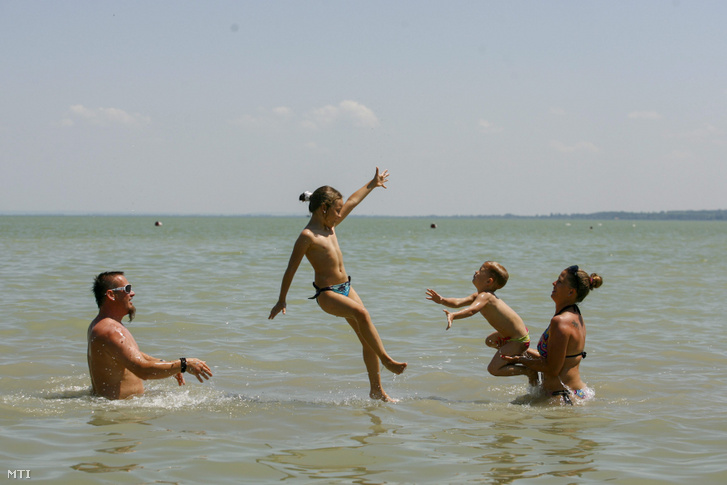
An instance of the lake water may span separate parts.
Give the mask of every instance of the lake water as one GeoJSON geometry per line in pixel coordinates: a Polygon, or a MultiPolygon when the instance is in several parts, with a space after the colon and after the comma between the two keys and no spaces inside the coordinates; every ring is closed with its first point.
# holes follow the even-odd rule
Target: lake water
{"type": "Polygon", "coordinates": [[[304,260],[289,293],[287,314],[268,320],[292,246],[307,218],[166,217],[158,228],[150,217],[34,217],[0,216],[0,460],[9,471],[28,469],[32,480],[53,483],[484,483],[725,483],[727,476],[727,342],[725,335],[727,279],[727,224],[716,222],[664,222],[391,218],[350,218],[337,230],[347,268],[391,356],[410,364],[401,377],[383,371],[384,389],[401,402],[390,404],[371,401],[358,341],[346,321],[324,314],[312,300],[312,269],[304,260]],[[472,293],[471,276],[484,260],[499,260],[510,272],[510,281],[498,294],[523,317],[536,341],[552,316],[551,283],[571,263],[604,276],[604,285],[590,294],[581,307],[588,328],[587,357],[581,365],[582,377],[595,392],[595,399],[572,407],[514,403],[528,392],[525,378],[495,378],[485,371],[493,352],[483,344],[490,327],[479,315],[460,321],[448,332],[442,308],[424,298],[428,286],[449,297],[472,293]],[[129,327],[145,353],[162,358],[195,357],[206,360],[216,375],[203,385],[192,378],[182,389],[171,379],[148,381],[146,395],[117,403],[91,397],[85,359],[87,326],[97,312],[90,290],[93,277],[103,270],[124,270],[136,293],[137,318],[129,327]]]}

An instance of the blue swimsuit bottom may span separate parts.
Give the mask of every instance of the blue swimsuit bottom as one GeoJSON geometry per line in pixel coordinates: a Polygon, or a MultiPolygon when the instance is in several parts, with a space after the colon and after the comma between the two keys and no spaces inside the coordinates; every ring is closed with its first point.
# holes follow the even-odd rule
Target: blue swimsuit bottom
{"type": "Polygon", "coordinates": [[[336,293],[340,294],[344,296],[348,296],[350,291],[350,286],[351,278],[349,275],[348,281],[340,284],[334,285],[329,286],[324,288],[319,288],[314,281],[313,285],[316,290],[316,294],[312,297],[308,299],[317,299],[320,294],[326,291],[332,291],[336,293]]]}

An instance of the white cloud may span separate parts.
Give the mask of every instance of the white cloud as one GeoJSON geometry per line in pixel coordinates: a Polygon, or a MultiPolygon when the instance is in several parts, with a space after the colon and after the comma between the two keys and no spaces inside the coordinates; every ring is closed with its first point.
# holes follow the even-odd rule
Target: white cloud
{"type": "Polygon", "coordinates": [[[550,146],[557,151],[564,153],[589,152],[594,153],[599,151],[598,147],[594,144],[590,142],[584,141],[578,142],[572,145],[568,145],[560,141],[555,140],[550,142],[550,146]]]}
{"type": "Polygon", "coordinates": [[[478,127],[480,132],[487,134],[498,133],[502,131],[501,128],[486,120],[480,119],[478,122],[478,127]]]}
{"type": "Polygon", "coordinates": [[[247,128],[265,128],[276,127],[288,121],[294,117],[293,109],[283,106],[270,109],[258,108],[255,115],[246,114],[232,121],[233,124],[247,128]]]}
{"type": "Polygon", "coordinates": [[[339,115],[339,111],[337,107],[330,105],[328,105],[321,108],[314,110],[312,114],[312,118],[316,121],[321,124],[328,124],[332,123],[337,119],[339,115]]]}
{"type": "Polygon", "coordinates": [[[282,107],[277,107],[272,109],[272,114],[279,118],[286,119],[286,120],[291,118],[295,115],[292,109],[288,107],[280,106],[282,107]]]}
{"type": "Polygon", "coordinates": [[[76,116],[83,118],[89,119],[93,119],[95,117],[95,113],[93,111],[86,108],[82,105],[72,105],[70,108],[71,113],[76,116]]]}
{"type": "Polygon", "coordinates": [[[354,125],[359,126],[372,128],[378,126],[379,122],[378,119],[371,109],[361,104],[354,101],[347,100],[341,102],[339,105],[343,113],[344,117],[350,118],[354,125]]]}
{"type": "Polygon", "coordinates": [[[682,161],[686,161],[693,160],[694,156],[693,152],[686,150],[672,150],[669,154],[669,158],[675,160],[682,161]]]}
{"type": "Polygon", "coordinates": [[[651,111],[633,111],[626,116],[630,119],[656,120],[662,119],[659,113],[651,111]]]}
{"type": "Polygon", "coordinates": [[[318,129],[318,125],[314,122],[311,120],[307,119],[300,122],[300,126],[304,129],[311,130],[316,130],[318,129]]]}
{"type": "MultiPolygon", "coordinates": [[[[135,113],[132,114],[117,108],[102,108],[91,109],[79,104],[73,105],[69,108],[72,117],[83,120],[94,125],[109,125],[142,126],[148,125],[151,121],[150,117],[135,113]]],[[[59,124],[67,127],[76,125],[72,118],[64,118],[59,124]]]]}
{"type": "Polygon", "coordinates": [[[112,123],[119,123],[124,125],[147,124],[151,121],[149,118],[138,114],[130,114],[120,109],[114,108],[99,108],[100,117],[103,119],[112,123]]]}
{"type": "MultiPolygon", "coordinates": [[[[379,120],[372,110],[364,105],[352,100],[345,100],[336,105],[328,105],[314,110],[311,114],[309,121],[313,122],[317,126],[327,125],[340,122],[349,123],[356,127],[373,128],[379,126],[379,120]]],[[[306,123],[310,127],[311,123],[306,123]]]]}
{"type": "Polygon", "coordinates": [[[379,120],[372,110],[360,103],[350,100],[345,100],[336,105],[328,105],[314,109],[306,116],[298,117],[291,108],[283,106],[270,109],[258,109],[254,115],[248,114],[242,116],[233,121],[234,124],[248,128],[268,128],[280,126],[284,123],[290,122],[298,118],[298,126],[307,130],[317,130],[329,125],[340,124],[348,124],[356,127],[373,128],[379,126],[379,120]]]}
{"type": "Polygon", "coordinates": [[[695,143],[702,143],[707,142],[721,145],[724,144],[724,132],[715,126],[705,122],[703,126],[690,131],[681,133],[677,135],[677,138],[695,143]]]}
{"type": "Polygon", "coordinates": [[[253,128],[257,127],[261,125],[261,119],[257,117],[250,115],[244,115],[232,121],[233,124],[247,128],[253,128]]]}
{"type": "Polygon", "coordinates": [[[562,108],[558,107],[554,107],[550,109],[550,113],[558,116],[562,116],[566,115],[566,111],[562,108]]]}

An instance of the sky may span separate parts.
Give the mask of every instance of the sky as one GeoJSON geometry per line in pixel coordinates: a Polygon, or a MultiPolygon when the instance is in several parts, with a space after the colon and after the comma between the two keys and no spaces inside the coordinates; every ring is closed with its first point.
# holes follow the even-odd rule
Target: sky
{"type": "Polygon", "coordinates": [[[305,215],[308,208],[297,200],[301,192],[329,184],[347,196],[371,180],[377,167],[391,171],[386,190],[377,189],[356,209],[355,214],[403,216],[454,215],[537,215],[624,211],[649,212],[676,210],[727,209],[727,2],[719,1],[317,1],[114,1],[0,0],[0,213],[187,215],[305,215]]]}

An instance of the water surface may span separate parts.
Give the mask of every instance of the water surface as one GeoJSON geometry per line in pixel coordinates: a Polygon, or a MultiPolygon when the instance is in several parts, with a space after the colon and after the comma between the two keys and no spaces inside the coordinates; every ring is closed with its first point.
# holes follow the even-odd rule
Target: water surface
{"type": "Polygon", "coordinates": [[[3,306],[0,329],[0,455],[8,470],[31,470],[31,479],[65,483],[456,483],[685,483],[723,483],[727,478],[727,402],[725,311],[727,227],[724,223],[387,218],[349,218],[338,230],[347,268],[391,355],[410,364],[401,377],[383,372],[385,390],[401,402],[389,405],[370,400],[358,341],[344,320],[323,314],[312,300],[312,269],[304,261],[289,293],[287,314],[268,321],[295,238],[305,224],[306,218],[168,217],[159,228],[147,217],[15,217],[0,217],[0,290],[3,306]],[[572,407],[513,404],[528,391],[524,378],[495,378],[485,371],[493,352],[483,344],[490,328],[480,316],[458,321],[448,333],[442,308],[424,299],[428,286],[447,296],[463,296],[472,291],[471,276],[484,260],[498,260],[511,272],[509,284],[497,293],[521,315],[536,339],[552,316],[551,283],[564,267],[575,264],[603,276],[605,285],[592,293],[581,306],[588,326],[587,357],[581,374],[597,396],[586,404],[572,407]],[[89,288],[97,272],[124,270],[136,291],[137,319],[129,326],[144,352],[161,358],[196,357],[206,360],[216,376],[204,385],[190,379],[182,389],[171,379],[147,382],[147,395],[118,403],[91,397],[85,359],[85,332],[97,311],[89,288]]]}

